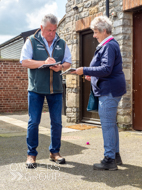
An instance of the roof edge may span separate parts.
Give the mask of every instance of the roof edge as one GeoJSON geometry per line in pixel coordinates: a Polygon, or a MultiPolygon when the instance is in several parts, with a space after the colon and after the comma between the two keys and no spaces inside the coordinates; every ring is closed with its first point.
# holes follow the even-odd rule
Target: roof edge
{"type": "Polygon", "coordinates": [[[20,35],[19,35],[15,37],[1,44],[0,43],[0,48],[2,48],[4,46],[8,45],[8,44],[20,39],[20,38],[24,38],[20,35]]]}
{"type": "Polygon", "coordinates": [[[1,44],[0,43],[0,48],[1,48],[15,41],[20,39],[21,38],[25,39],[23,38],[25,38],[27,33],[30,35],[31,35],[32,31],[34,33],[38,28],[31,30],[24,32],[23,32],[17,36],[1,44]]]}
{"type": "Polygon", "coordinates": [[[61,20],[59,22],[58,27],[59,27],[61,23],[65,20],[66,16],[66,13],[61,20]]]}

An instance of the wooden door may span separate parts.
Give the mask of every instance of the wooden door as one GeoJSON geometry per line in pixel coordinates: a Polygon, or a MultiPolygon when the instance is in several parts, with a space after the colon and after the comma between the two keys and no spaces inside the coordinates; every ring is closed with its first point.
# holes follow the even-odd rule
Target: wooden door
{"type": "MultiPolygon", "coordinates": [[[[96,47],[98,44],[97,40],[94,38],[93,37],[93,31],[91,30],[87,30],[87,31],[80,33],[80,59],[81,61],[80,66],[87,67],[89,66],[95,52],[96,47]]],[[[81,85],[80,83],[81,89],[80,105],[81,111],[81,116],[80,121],[83,122],[89,123],[100,124],[100,122],[99,118],[98,113],[89,112],[87,111],[87,107],[90,91],[90,86],[91,86],[89,81],[88,81],[83,78],[81,78],[81,85]]]]}
{"type": "Polygon", "coordinates": [[[133,17],[133,54],[133,128],[136,130],[142,130],[142,11],[139,11],[135,13],[134,12],[133,17]]]}

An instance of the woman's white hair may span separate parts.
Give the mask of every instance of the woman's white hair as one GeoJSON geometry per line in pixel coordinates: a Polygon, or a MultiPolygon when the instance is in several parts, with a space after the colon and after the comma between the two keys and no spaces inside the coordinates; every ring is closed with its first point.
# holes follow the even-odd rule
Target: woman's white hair
{"type": "Polygon", "coordinates": [[[96,29],[100,31],[98,32],[103,32],[101,31],[106,30],[107,34],[111,34],[112,32],[112,23],[108,17],[104,16],[97,16],[99,17],[95,17],[92,21],[90,27],[92,30],[96,30],[96,29]]]}
{"type": "Polygon", "coordinates": [[[54,25],[58,25],[58,20],[56,16],[52,14],[48,14],[44,16],[41,22],[41,24],[44,28],[46,26],[47,22],[49,22],[54,25]]]}

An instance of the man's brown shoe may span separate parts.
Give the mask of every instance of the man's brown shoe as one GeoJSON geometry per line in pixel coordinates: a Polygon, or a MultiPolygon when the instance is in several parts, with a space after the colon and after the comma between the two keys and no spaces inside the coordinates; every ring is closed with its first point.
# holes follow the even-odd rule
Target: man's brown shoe
{"type": "Polygon", "coordinates": [[[50,153],[50,155],[49,160],[52,161],[53,161],[59,164],[65,164],[65,158],[61,157],[59,153],[50,153]]]}
{"type": "Polygon", "coordinates": [[[32,169],[36,168],[37,166],[36,160],[36,156],[28,155],[27,157],[26,166],[27,168],[32,169]]]}

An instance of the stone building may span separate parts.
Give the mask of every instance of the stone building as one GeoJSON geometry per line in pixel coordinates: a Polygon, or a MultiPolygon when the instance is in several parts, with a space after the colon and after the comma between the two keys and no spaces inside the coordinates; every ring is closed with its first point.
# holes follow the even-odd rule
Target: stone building
{"type": "MultiPolygon", "coordinates": [[[[139,42],[142,41],[141,32],[142,34],[142,0],[68,0],[66,4],[66,14],[59,24],[57,33],[66,41],[71,51],[73,64],[72,65],[73,69],[82,66],[88,66],[93,56],[97,43],[96,39],[93,39],[93,33],[89,27],[92,19],[99,15],[109,15],[110,18],[113,24],[113,32],[112,34],[119,43],[123,60],[123,72],[124,70],[127,86],[127,93],[123,96],[119,105],[117,118],[119,127],[126,128],[133,128],[137,130],[142,130],[141,121],[142,113],[142,109],[139,108],[142,106],[142,92],[141,88],[142,80],[141,74],[142,70],[142,62],[140,50],[142,49],[142,43],[139,42]]],[[[82,122],[98,124],[100,123],[99,118],[97,113],[90,113],[86,111],[87,103],[89,95],[90,89],[90,83],[84,80],[84,77],[81,77],[73,75],[66,75],[66,107],[67,105],[66,113],[68,122],[82,122]]]]}

